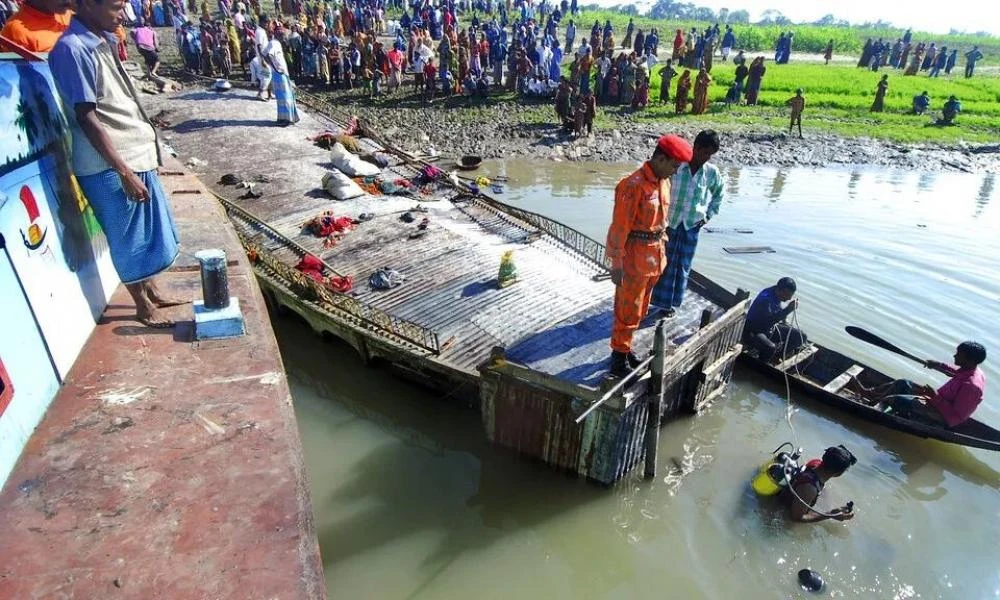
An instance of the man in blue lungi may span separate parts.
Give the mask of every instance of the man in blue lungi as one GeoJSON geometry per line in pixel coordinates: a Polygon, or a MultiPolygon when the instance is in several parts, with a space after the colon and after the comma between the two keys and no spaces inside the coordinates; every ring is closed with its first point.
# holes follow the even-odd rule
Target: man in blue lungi
{"type": "Polygon", "coordinates": [[[81,187],[106,235],[113,263],[120,278],[135,301],[138,320],[149,327],[171,327],[174,323],[159,309],[183,303],[167,297],[158,289],[152,277],[169,268],[179,254],[178,237],[167,197],[158,179],[157,170],[161,163],[156,133],[139,103],[136,92],[118,57],[116,39],[112,32],[118,27],[125,0],[76,0],[76,15],[49,55],[50,68],[60,93],[72,132],[72,167],[81,187]]]}
{"type": "Polygon", "coordinates": [[[723,195],[723,181],[719,168],[707,162],[720,149],[718,134],[712,130],[703,130],[695,138],[693,157],[689,163],[681,165],[671,181],[671,199],[668,215],[666,267],[653,291],[651,304],[665,310],[665,316],[672,316],[682,304],[701,228],[719,212],[723,195]]]}

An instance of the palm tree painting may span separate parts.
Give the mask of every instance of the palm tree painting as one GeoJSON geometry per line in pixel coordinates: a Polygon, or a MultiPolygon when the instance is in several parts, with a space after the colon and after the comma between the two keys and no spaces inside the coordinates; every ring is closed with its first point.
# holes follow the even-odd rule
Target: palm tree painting
{"type": "MultiPolygon", "coordinates": [[[[14,122],[15,124],[24,135],[29,147],[34,150],[34,143],[38,134],[38,130],[33,109],[25,97],[22,96],[19,100],[16,111],[17,115],[14,122]]],[[[20,132],[17,139],[22,140],[20,132]]]]}

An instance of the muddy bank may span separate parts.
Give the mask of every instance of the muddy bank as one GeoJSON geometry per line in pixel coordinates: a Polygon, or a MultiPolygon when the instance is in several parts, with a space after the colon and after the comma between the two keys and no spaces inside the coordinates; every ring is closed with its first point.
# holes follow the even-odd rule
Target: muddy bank
{"type": "MultiPolygon", "coordinates": [[[[465,106],[461,99],[440,100],[425,106],[408,94],[397,101],[383,99],[376,103],[343,93],[327,92],[341,103],[344,110],[376,123],[390,141],[407,150],[423,154],[431,148],[442,154],[454,155],[471,154],[491,158],[518,156],[554,160],[632,161],[646,159],[657,136],[666,132],[678,132],[692,139],[704,125],[690,122],[656,122],[639,119],[627,112],[604,112],[592,135],[579,138],[557,126],[553,109],[550,105],[501,102],[486,106],[465,106]]],[[[1000,145],[943,147],[935,144],[905,144],[862,138],[847,138],[825,133],[807,133],[804,140],[770,128],[720,129],[723,147],[716,161],[725,166],[799,166],[862,165],[928,171],[1000,172],[1000,145]]]]}

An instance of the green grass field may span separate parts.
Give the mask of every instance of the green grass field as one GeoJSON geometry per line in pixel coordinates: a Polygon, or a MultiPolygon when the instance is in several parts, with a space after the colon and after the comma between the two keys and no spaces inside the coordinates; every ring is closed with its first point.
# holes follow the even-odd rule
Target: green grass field
{"type": "MultiPolygon", "coordinates": [[[[966,80],[962,75],[932,79],[924,75],[904,77],[901,71],[887,70],[878,73],[843,65],[801,64],[775,65],[769,62],[759,98],[759,106],[726,108],[714,103],[710,114],[699,116],[673,114],[673,105],[659,106],[659,76],[654,72],[651,88],[651,107],[637,115],[643,120],[686,119],[715,124],[722,128],[746,125],[768,125],[786,127],[788,111],[784,104],[799,87],[803,88],[807,103],[804,118],[804,128],[852,136],[861,136],[905,142],[937,141],[942,142],[990,142],[1000,139],[1000,77],[976,77],[966,80]],[[930,115],[939,116],[944,101],[953,93],[961,100],[963,109],[955,127],[931,126],[931,116],[909,115],[913,96],[927,90],[932,98],[930,115]],[[886,98],[886,112],[878,114],[870,112],[876,86],[881,74],[889,73],[890,88],[886,98]]],[[[714,80],[710,95],[713,102],[722,103],[728,88],[734,78],[734,68],[731,63],[717,63],[711,72],[714,80]]]]}

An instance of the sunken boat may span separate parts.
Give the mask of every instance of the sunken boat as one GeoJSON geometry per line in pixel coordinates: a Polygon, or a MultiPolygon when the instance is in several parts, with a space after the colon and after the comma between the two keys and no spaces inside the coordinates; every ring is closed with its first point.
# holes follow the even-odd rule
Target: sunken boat
{"type": "Polygon", "coordinates": [[[654,471],[658,426],[680,414],[697,412],[725,392],[737,355],[748,302],[713,297],[707,287],[693,282],[682,310],[668,320],[647,319],[635,336],[636,353],[649,357],[625,379],[607,376],[614,291],[604,246],[574,229],[537,213],[504,204],[453,173],[442,173],[433,163],[390,147],[371,125],[360,124],[320,98],[301,92],[301,121],[294,127],[275,126],[273,105],[256,100],[253,92],[236,87],[225,95],[194,88],[149,99],[152,113],[158,112],[169,144],[214,188],[251,259],[262,291],[275,311],[296,313],[318,333],[347,341],[367,363],[381,363],[452,398],[462,398],[481,411],[485,434],[492,443],[604,484],[615,483],[645,459],[647,473],[654,471]]]}

